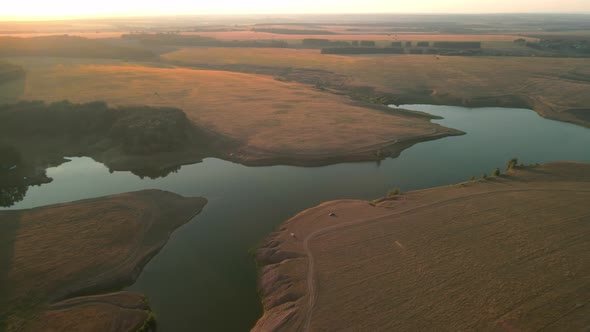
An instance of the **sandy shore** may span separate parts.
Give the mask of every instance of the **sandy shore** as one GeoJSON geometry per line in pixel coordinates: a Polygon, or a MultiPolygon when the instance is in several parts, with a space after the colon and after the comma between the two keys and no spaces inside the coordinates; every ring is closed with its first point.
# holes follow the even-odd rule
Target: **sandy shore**
{"type": "Polygon", "coordinates": [[[442,330],[535,330],[546,328],[561,330],[584,329],[589,323],[588,298],[590,265],[583,253],[590,249],[590,243],[587,239],[590,191],[590,165],[579,163],[553,163],[540,166],[513,170],[501,176],[444,187],[406,193],[374,206],[365,201],[333,201],[302,212],[288,221],[258,249],[257,258],[261,265],[260,286],[265,312],[253,331],[362,330],[427,330],[435,327],[442,330]]]}
{"type": "Polygon", "coordinates": [[[139,275],[143,267],[166,243],[171,233],[201,211],[207,201],[202,198],[185,198],[172,193],[156,190],[147,190],[138,192],[122,194],[25,210],[0,211],[1,244],[0,253],[0,309],[0,326],[9,331],[38,331],[38,326],[51,327],[53,331],[135,331],[151,317],[149,307],[143,295],[126,292],[104,295],[88,296],[118,289],[132,283],[139,275]]]}

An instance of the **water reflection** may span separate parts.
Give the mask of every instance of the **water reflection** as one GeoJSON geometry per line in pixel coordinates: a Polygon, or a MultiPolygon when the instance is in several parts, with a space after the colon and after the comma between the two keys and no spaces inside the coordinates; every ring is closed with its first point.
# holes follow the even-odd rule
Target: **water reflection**
{"type": "MultiPolygon", "coordinates": [[[[150,168],[132,170],[131,173],[139,177],[143,180],[146,177],[153,180],[160,178],[164,178],[173,173],[177,173],[180,170],[182,166],[174,166],[169,168],[159,169],[148,169],[150,168]]],[[[109,170],[111,173],[113,171],[109,170]]]]}

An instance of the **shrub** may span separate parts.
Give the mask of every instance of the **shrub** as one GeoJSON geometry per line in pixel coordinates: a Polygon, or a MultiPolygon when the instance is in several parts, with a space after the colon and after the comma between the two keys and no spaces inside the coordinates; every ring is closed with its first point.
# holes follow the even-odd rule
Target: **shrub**
{"type": "Polygon", "coordinates": [[[376,45],[375,41],[363,40],[361,41],[360,42],[360,46],[363,47],[375,47],[376,45]]]}
{"type": "Polygon", "coordinates": [[[401,190],[398,188],[394,188],[396,189],[391,190],[387,193],[387,197],[393,197],[397,196],[401,194],[401,190]]]}
{"type": "Polygon", "coordinates": [[[514,40],[514,43],[522,45],[525,45],[526,44],[526,40],[522,38],[521,38],[514,40]]]}
{"type": "Polygon", "coordinates": [[[496,168],[493,173],[493,176],[500,176],[501,174],[500,169],[498,168],[496,168]]]}
{"type": "Polygon", "coordinates": [[[477,49],[481,48],[481,42],[460,42],[438,41],[440,42],[435,42],[434,41],[433,46],[437,48],[458,49],[477,49]]]}
{"type": "Polygon", "coordinates": [[[146,319],[143,324],[137,331],[138,332],[145,332],[154,331],[156,327],[157,323],[156,318],[153,312],[153,311],[150,310],[146,319]]]}
{"type": "Polygon", "coordinates": [[[507,165],[507,170],[510,170],[517,167],[518,165],[518,159],[516,158],[514,158],[510,160],[509,161],[507,165]]]}

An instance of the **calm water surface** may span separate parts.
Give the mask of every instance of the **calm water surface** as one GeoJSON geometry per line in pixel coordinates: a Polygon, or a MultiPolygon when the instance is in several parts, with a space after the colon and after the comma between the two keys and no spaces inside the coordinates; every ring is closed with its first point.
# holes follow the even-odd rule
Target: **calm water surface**
{"type": "Polygon", "coordinates": [[[256,289],[256,269],[249,250],[278,225],[298,212],[327,200],[347,198],[375,199],[394,187],[410,190],[459,182],[486,172],[490,174],[495,167],[503,167],[510,158],[516,157],[527,163],[539,163],[558,160],[590,161],[590,130],[579,126],[543,119],[528,109],[472,108],[420,105],[407,105],[403,107],[443,116],[437,123],[465,131],[468,135],[448,138],[419,144],[403,152],[399,158],[381,162],[343,164],[314,168],[281,166],[267,167],[248,167],[212,158],[198,164],[182,167],[178,172],[161,179],[141,179],[128,172],[109,173],[106,167],[88,158],[75,158],[70,162],[48,170],[48,175],[55,180],[50,184],[30,188],[25,200],[11,208],[25,208],[136,190],[157,188],[188,196],[205,196],[210,202],[201,214],[173,234],[168,244],[147,266],[136,283],[129,289],[146,293],[158,317],[160,332],[191,331],[247,331],[262,313],[256,289]]]}

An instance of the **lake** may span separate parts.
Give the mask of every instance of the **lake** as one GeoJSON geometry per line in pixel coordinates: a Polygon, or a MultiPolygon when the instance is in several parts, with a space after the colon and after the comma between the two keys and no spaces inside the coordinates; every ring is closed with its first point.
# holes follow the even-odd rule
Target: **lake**
{"type": "Polygon", "coordinates": [[[590,130],[579,126],[545,119],[527,109],[485,108],[469,108],[422,105],[403,105],[408,109],[418,110],[445,117],[434,122],[464,131],[468,134],[418,144],[402,153],[399,157],[380,162],[350,163],[311,168],[284,166],[262,167],[248,167],[209,157],[199,164],[185,166],[164,178],[143,180],[129,172],[109,172],[107,168],[89,158],[78,158],[47,171],[53,182],[42,186],[29,188],[25,199],[10,208],[25,208],[144,189],[163,189],[187,196],[204,196],[210,201],[201,214],[174,233],[166,246],[146,267],[136,283],[128,289],[145,293],[157,315],[160,332],[204,330],[209,331],[248,331],[262,313],[256,287],[256,267],[249,251],[277,226],[300,211],[328,200],[351,198],[371,200],[382,196],[390,189],[398,187],[405,191],[461,182],[484,173],[491,174],[496,166],[503,170],[508,160],[515,157],[526,163],[539,163],[561,160],[590,161],[590,130]]]}

